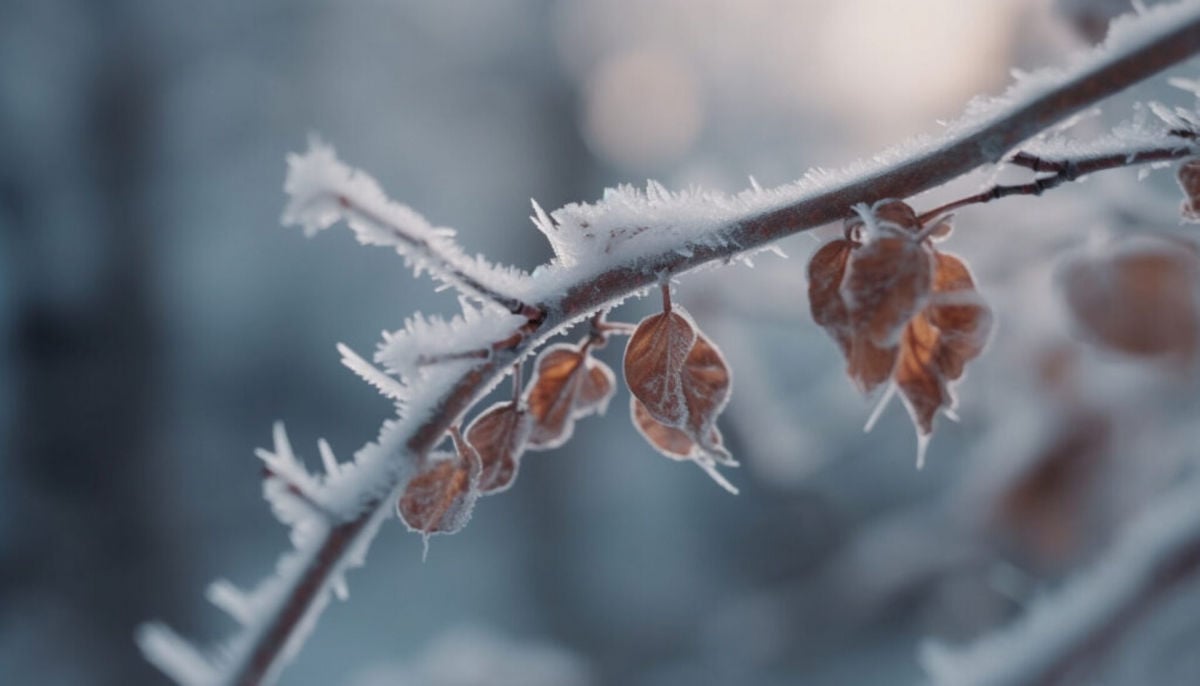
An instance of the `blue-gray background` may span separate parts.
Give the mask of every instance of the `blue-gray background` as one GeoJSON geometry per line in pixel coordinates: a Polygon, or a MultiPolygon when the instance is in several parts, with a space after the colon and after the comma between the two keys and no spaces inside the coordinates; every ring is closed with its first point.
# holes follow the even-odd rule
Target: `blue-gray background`
{"type": "MultiPolygon", "coordinates": [[[[655,178],[676,189],[693,184],[726,190],[791,181],[812,166],[836,167],[953,117],[973,94],[999,92],[1014,69],[1057,63],[1092,40],[1119,2],[960,1],[720,2],[584,0],[301,1],[5,0],[0,5],[0,682],[7,684],[150,684],[164,680],[138,657],[131,636],[138,622],[158,617],[205,643],[227,634],[233,623],[202,600],[205,584],[219,576],[250,587],[271,569],[287,538],[262,501],[254,447],[268,444],[273,420],[286,421],[298,451],[313,459],[318,436],[344,457],[375,435],[390,406],[337,363],[337,341],[366,353],[412,311],[453,312],[453,297],[406,273],[395,254],[359,247],[340,229],[311,240],[278,226],[285,156],[315,131],[392,193],[494,260],[531,268],[549,258],[548,246],[527,220],[531,196],[547,208],[598,197],[604,186],[655,178]]],[[[1002,318],[992,349],[961,387],[963,423],[940,422],[925,471],[915,471],[913,430],[897,402],[868,437],[859,431],[871,407],[853,394],[833,346],[807,318],[802,265],[815,243],[802,235],[783,244],[790,255],[685,278],[679,296],[732,361],[736,391],[723,428],[745,467],[729,476],[743,491],[731,498],[693,468],[657,457],[628,425],[625,394],[558,452],[530,455],[512,492],[482,501],[464,533],[435,540],[423,564],[420,539],[390,522],[350,584],[351,600],[331,606],[283,684],[516,683],[897,683],[919,679],[918,646],[923,637],[965,641],[1016,616],[1036,591],[1099,554],[1117,522],[1152,498],[1193,436],[1146,398],[1194,397],[1195,386],[1123,361],[1082,353],[1056,311],[1049,266],[1055,251],[1096,229],[1175,225],[1176,192],[1165,172],[1137,185],[1129,171],[1122,178],[964,213],[949,248],[967,257],[1002,318]],[[1135,420],[1118,401],[1094,407],[1085,392],[1046,401],[1059,411],[1012,418],[1066,357],[1089,378],[1136,379],[1135,420]],[[1056,458],[1057,431],[1082,417],[1114,430],[1100,449],[1084,440],[1043,481],[1021,482],[1018,467],[1056,458]]],[[[1160,684],[1197,666],[1163,647],[1200,630],[1187,616],[1144,631],[1103,666],[1114,683],[1155,666],[1160,684]]],[[[1079,127],[1091,133],[1130,114],[1131,95],[1079,127]]],[[[1162,84],[1140,94],[1186,101],[1162,84]]],[[[635,301],[619,317],[635,321],[649,306],[635,301]]]]}

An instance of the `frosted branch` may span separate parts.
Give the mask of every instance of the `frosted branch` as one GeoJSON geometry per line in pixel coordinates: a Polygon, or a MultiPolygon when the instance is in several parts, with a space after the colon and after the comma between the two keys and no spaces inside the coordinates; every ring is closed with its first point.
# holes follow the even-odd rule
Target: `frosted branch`
{"type": "Polygon", "coordinates": [[[456,233],[451,229],[433,226],[422,216],[407,206],[389,200],[375,180],[364,172],[352,169],[338,160],[332,148],[313,137],[307,153],[288,155],[288,175],[283,188],[290,198],[282,217],[283,224],[300,226],[310,236],[332,225],[342,218],[347,223],[362,244],[393,247],[418,274],[428,270],[441,280],[484,301],[496,303],[511,312],[532,319],[541,318],[541,312],[521,300],[512,292],[526,276],[517,270],[499,268],[480,257],[469,258],[453,239],[456,233]]]}
{"type": "MultiPolygon", "coordinates": [[[[374,180],[341,164],[326,145],[314,144],[307,154],[290,157],[286,189],[290,198],[283,220],[314,232],[344,218],[363,243],[393,246],[419,271],[425,270],[486,303],[482,311],[466,305],[461,319],[445,323],[416,317],[404,331],[388,337],[375,360],[390,371],[421,383],[398,388],[350,355],[347,363],[391,397],[404,396],[405,414],[385,424],[378,439],[321,479],[305,474],[316,483],[311,497],[338,516],[335,522],[298,518],[305,526],[292,530],[297,549],[284,556],[275,575],[233,605],[246,626],[214,657],[188,647],[161,625],[140,628],[137,639],[148,658],[181,684],[254,684],[270,683],[297,649],[347,568],[360,563],[372,538],[421,459],[443,440],[448,430],[522,359],[551,337],[668,278],[707,265],[741,259],[783,237],[841,219],[857,204],[913,196],[989,163],[1001,161],[1014,147],[1067,117],[1200,51],[1200,1],[1153,9],[1137,19],[1117,22],[1106,45],[1068,68],[1026,76],[1000,99],[975,105],[940,137],[919,140],[837,173],[812,172],[799,182],[767,191],[756,186],[735,196],[695,192],[673,193],[654,183],[641,193],[625,186],[609,192],[595,205],[569,205],[548,215],[537,208],[534,220],[556,249],[556,261],[527,276],[465,257],[446,230],[434,228],[412,210],[387,200],[374,180]],[[489,356],[422,367],[419,355],[444,332],[443,350],[490,350],[489,356]],[[522,335],[512,347],[493,346],[518,332],[522,335]]],[[[225,606],[233,596],[217,593],[225,606]]]]}

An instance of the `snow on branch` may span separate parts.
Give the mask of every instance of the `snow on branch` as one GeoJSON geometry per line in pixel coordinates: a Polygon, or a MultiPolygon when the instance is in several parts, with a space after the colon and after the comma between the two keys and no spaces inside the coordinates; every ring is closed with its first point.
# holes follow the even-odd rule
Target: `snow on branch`
{"type": "Polygon", "coordinates": [[[1200,479],[1194,478],[1161,499],[1126,528],[1107,554],[1091,569],[1076,576],[1055,593],[1038,601],[1021,619],[1005,629],[957,649],[933,641],[922,646],[922,662],[933,683],[957,686],[997,686],[1057,683],[1060,678],[1089,658],[1094,658],[1160,596],[1177,583],[1200,572],[1200,479]]]}
{"type": "Polygon", "coordinates": [[[344,219],[363,245],[392,246],[419,275],[426,270],[442,281],[482,300],[499,304],[511,312],[536,319],[540,314],[513,293],[519,292],[526,275],[517,269],[497,267],[480,256],[468,257],[453,239],[455,233],[452,229],[434,226],[408,206],[389,201],[374,178],[341,162],[330,147],[314,137],[310,141],[307,153],[288,155],[288,172],[283,189],[291,197],[282,215],[283,224],[300,226],[310,236],[344,219]]]}
{"type": "Polygon", "coordinates": [[[467,257],[445,229],[435,228],[413,210],[387,199],[373,179],[342,164],[329,147],[315,141],[306,154],[290,156],[284,221],[314,233],[344,218],[363,243],[392,246],[419,272],[426,271],[483,303],[480,309],[464,303],[462,316],[447,323],[415,317],[403,331],[387,337],[376,359],[386,371],[343,349],[344,362],[403,407],[400,416],[385,423],[377,439],[360,449],[351,461],[339,464],[325,447],[320,450],[328,472],[319,477],[308,474],[282,439],[264,457],[272,474],[264,488],[277,514],[292,528],[295,549],[281,557],[276,573],[247,594],[221,582],[208,595],[244,627],[220,648],[207,652],[192,648],[159,623],[140,627],[136,638],[147,658],[180,684],[259,684],[272,682],[303,641],[332,592],[344,593],[344,571],[361,563],[374,534],[424,457],[446,438],[447,432],[520,361],[556,334],[672,276],[707,265],[739,259],[786,236],[844,218],[855,204],[912,196],[1005,157],[1014,147],[1067,117],[1200,51],[1200,1],[1152,9],[1137,19],[1118,22],[1105,46],[1063,70],[1044,71],[1024,78],[999,99],[978,102],[940,137],[919,139],[837,173],[811,172],[800,181],[771,191],[755,187],[733,197],[696,191],[672,193],[654,183],[643,194],[626,186],[607,193],[600,203],[571,205],[549,214],[535,208],[535,223],[554,243],[556,260],[528,275],[467,257]]]}

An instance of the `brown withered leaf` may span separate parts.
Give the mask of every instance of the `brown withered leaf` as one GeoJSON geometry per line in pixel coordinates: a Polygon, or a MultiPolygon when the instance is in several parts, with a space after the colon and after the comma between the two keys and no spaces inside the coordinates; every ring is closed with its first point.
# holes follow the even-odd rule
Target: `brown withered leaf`
{"type": "Polygon", "coordinates": [[[639,325],[627,346],[624,363],[627,383],[633,395],[642,402],[650,416],[662,424],[680,429],[718,461],[731,462],[728,452],[721,446],[710,441],[711,430],[729,398],[731,381],[729,369],[720,352],[708,339],[698,332],[686,313],[679,307],[670,312],[649,317],[639,325]],[[685,341],[688,347],[680,353],[685,341]]]}
{"type": "Polygon", "coordinates": [[[505,490],[511,486],[515,479],[523,452],[526,447],[532,424],[529,413],[521,410],[512,402],[501,402],[493,405],[475,418],[466,431],[466,440],[478,453],[481,465],[478,489],[481,494],[491,494],[505,490]]]}
{"type": "MultiPolygon", "coordinates": [[[[727,456],[719,429],[715,426],[711,427],[705,441],[707,448],[696,442],[688,433],[657,421],[636,397],[631,397],[631,417],[634,425],[651,446],[666,457],[676,460],[694,462],[721,486],[735,495],[738,490],[722,476],[717,469],[718,460],[713,456],[713,448],[717,449],[727,456]]],[[[731,462],[720,462],[724,464],[736,464],[731,462]]]]}
{"type": "Polygon", "coordinates": [[[461,445],[458,453],[436,453],[431,455],[421,471],[409,481],[397,504],[397,512],[408,528],[426,535],[454,533],[463,527],[469,519],[475,502],[479,494],[478,485],[481,469],[479,456],[468,447],[465,451],[461,445]]]}
{"type": "Polygon", "coordinates": [[[814,253],[808,264],[808,291],[810,311],[815,322],[824,329],[835,341],[845,357],[850,358],[852,339],[849,312],[841,293],[841,287],[851,252],[858,244],[849,240],[837,239],[827,243],[814,253]]]}
{"type": "Polygon", "coordinates": [[[572,434],[575,420],[596,412],[602,412],[615,389],[613,374],[607,365],[591,357],[583,346],[560,344],[548,348],[539,355],[535,368],[535,375],[528,388],[525,398],[533,422],[529,438],[529,448],[548,449],[563,445],[572,434]]]}
{"type": "Polygon", "coordinates": [[[647,317],[640,322],[627,344],[623,363],[625,379],[630,390],[646,407],[649,413],[659,421],[672,426],[684,426],[688,412],[683,390],[683,372],[685,361],[696,339],[696,331],[690,320],[679,307],[673,310],[647,317]]]}
{"type": "Polygon", "coordinates": [[[925,314],[921,313],[912,319],[901,338],[900,352],[894,374],[894,380],[909,409],[919,434],[928,436],[932,431],[934,418],[938,410],[952,402],[952,397],[938,369],[939,336],[938,331],[930,322],[925,314]]]}
{"type": "MultiPolygon", "coordinates": [[[[665,456],[679,460],[689,460],[697,453],[698,445],[688,435],[679,429],[662,424],[653,418],[643,404],[635,397],[631,397],[631,413],[634,425],[650,444],[665,456]]],[[[720,444],[721,440],[720,435],[714,427],[710,442],[720,444]]]]}
{"type": "Polygon", "coordinates": [[[1168,239],[1149,236],[1123,239],[1101,254],[1077,257],[1065,263],[1060,274],[1066,302],[1075,321],[1088,338],[1107,348],[1132,355],[1169,358],[1187,363],[1194,359],[1200,339],[1200,264],[1195,251],[1168,239]]]}
{"type": "Polygon", "coordinates": [[[934,250],[934,271],[933,292],[925,311],[929,321],[938,331],[937,369],[946,381],[956,380],[962,376],[966,363],[981,354],[987,342],[991,330],[992,320],[991,310],[978,295],[968,267],[959,257],[934,250]]]}
{"type": "Polygon", "coordinates": [[[1200,158],[1193,158],[1183,163],[1178,170],[1177,178],[1185,196],[1181,206],[1181,217],[1190,222],[1200,222],[1200,158]]]}
{"type": "Polygon", "coordinates": [[[588,373],[581,386],[577,399],[578,405],[581,410],[586,409],[589,414],[593,412],[603,414],[615,391],[615,375],[608,365],[593,358],[589,358],[588,373]]]}
{"type": "Polygon", "coordinates": [[[896,343],[909,320],[924,307],[932,285],[932,263],[930,252],[919,242],[906,234],[879,235],[852,252],[849,258],[842,293],[847,305],[854,337],[865,337],[877,346],[886,348],[896,343]]]}
{"type": "Polygon", "coordinates": [[[850,354],[847,363],[847,374],[858,389],[865,394],[870,394],[890,377],[895,366],[899,348],[899,344],[883,347],[877,346],[863,335],[852,339],[850,354]]]}
{"type": "Polygon", "coordinates": [[[715,456],[728,458],[728,454],[720,444],[711,440],[717,417],[728,402],[731,388],[731,377],[728,366],[718,349],[703,335],[698,332],[695,341],[685,360],[682,372],[682,388],[687,410],[687,421],[682,428],[704,449],[715,452],[715,456]]]}
{"type": "Polygon", "coordinates": [[[939,409],[953,406],[954,399],[949,384],[961,377],[968,362],[980,354],[986,344],[991,325],[991,312],[974,291],[974,282],[967,266],[962,260],[951,254],[934,251],[933,293],[926,308],[910,320],[902,338],[894,378],[920,435],[927,436],[932,432],[934,418],[939,409]]]}
{"type": "Polygon", "coordinates": [[[889,224],[901,229],[914,233],[918,232],[921,228],[915,210],[909,205],[901,200],[891,199],[886,199],[874,203],[871,208],[871,212],[877,222],[889,224]]]}

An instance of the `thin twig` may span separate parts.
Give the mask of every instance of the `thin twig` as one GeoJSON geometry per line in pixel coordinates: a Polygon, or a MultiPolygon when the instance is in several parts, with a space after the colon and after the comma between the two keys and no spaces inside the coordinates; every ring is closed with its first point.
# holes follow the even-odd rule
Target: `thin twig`
{"type": "Polygon", "coordinates": [[[485,284],[446,256],[441,254],[425,239],[412,235],[373,211],[355,204],[352,199],[343,194],[336,198],[346,214],[384,229],[398,242],[404,244],[427,260],[437,264],[437,270],[448,274],[464,288],[487,300],[497,303],[512,313],[521,315],[530,320],[539,320],[544,317],[544,312],[535,306],[526,303],[516,296],[504,293],[492,286],[485,284]]]}
{"type": "Polygon", "coordinates": [[[1036,173],[1047,172],[1051,174],[1023,184],[996,185],[982,192],[953,201],[924,212],[918,218],[918,222],[923,225],[933,219],[958,208],[970,205],[987,203],[997,199],[1017,195],[1039,196],[1045,191],[1095,172],[1155,162],[1179,159],[1200,154],[1200,149],[1193,145],[1179,145],[1091,157],[1051,160],[1020,151],[1009,160],[1010,164],[1028,169],[1036,173]]]}

